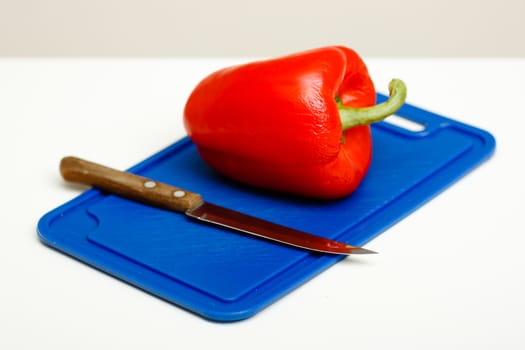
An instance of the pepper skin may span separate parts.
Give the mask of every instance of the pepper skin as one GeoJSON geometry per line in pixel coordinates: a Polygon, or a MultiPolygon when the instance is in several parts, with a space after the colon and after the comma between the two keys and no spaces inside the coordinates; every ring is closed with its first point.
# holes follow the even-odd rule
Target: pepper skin
{"type": "Polygon", "coordinates": [[[184,111],[184,124],[190,138],[195,144],[202,159],[210,166],[223,175],[256,187],[320,199],[335,199],[349,195],[359,186],[369,167],[372,154],[372,142],[369,124],[395,112],[402,104],[406,95],[403,82],[393,81],[401,92],[391,93],[391,99],[382,105],[374,106],[376,93],[364,62],[352,49],[336,46],[316,49],[279,58],[245,64],[223,69],[213,73],[202,80],[189,96],[184,111]]]}

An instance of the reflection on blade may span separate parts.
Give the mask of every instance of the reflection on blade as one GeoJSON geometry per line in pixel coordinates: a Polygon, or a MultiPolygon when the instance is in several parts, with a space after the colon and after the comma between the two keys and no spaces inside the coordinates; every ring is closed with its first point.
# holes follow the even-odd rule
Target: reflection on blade
{"type": "Polygon", "coordinates": [[[353,246],[300,231],[270,222],[209,203],[203,203],[202,205],[185,213],[189,216],[204,221],[216,224],[250,234],[302,248],[326,253],[339,254],[369,254],[375,252],[362,248],[353,246]]]}

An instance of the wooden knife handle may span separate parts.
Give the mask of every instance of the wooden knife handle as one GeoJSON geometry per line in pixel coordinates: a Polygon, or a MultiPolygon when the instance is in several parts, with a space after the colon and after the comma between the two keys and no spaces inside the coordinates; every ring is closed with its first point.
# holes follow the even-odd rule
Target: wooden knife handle
{"type": "Polygon", "coordinates": [[[111,193],[150,205],[176,211],[183,212],[196,208],[203,203],[202,197],[198,194],[194,193],[166,184],[150,179],[127,172],[117,170],[98,164],[74,157],[66,157],[61,160],[60,167],[60,172],[65,180],[89,185],[111,193]]]}

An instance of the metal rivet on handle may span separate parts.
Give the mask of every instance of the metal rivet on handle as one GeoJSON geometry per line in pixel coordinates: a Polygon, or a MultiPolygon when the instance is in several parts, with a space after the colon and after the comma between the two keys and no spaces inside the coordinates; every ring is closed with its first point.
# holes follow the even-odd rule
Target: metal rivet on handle
{"type": "Polygon", "coordinates": [[[150,189],[155,187],[156,185],[157,184],[153,181],[147,181],[143,183],[144,187],[150,189]]]}
{"type": "Polygon", "coordinates": [[[176,190],[178,191],[174,191],[173,194],[174,197],[179,198],[183,197],[187,194],[185,192],[181,190],[176,190]]]}

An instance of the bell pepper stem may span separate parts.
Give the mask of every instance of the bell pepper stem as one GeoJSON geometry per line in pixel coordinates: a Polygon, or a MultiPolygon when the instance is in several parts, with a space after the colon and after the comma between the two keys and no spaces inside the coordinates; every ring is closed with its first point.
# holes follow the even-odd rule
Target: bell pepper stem
{"type": "Polygon", "coordinates": [[[400,79],[392,79],[389,85],[389,96],[388,100],[380,104],[374,106],[361,108],[354,108],[343,105],[337,97],[336,100],[342,124],[343,131],[356,126],[367,125],[380,121],[393,114],[404,104],[407,92],[405,84],[400,79]]]}

